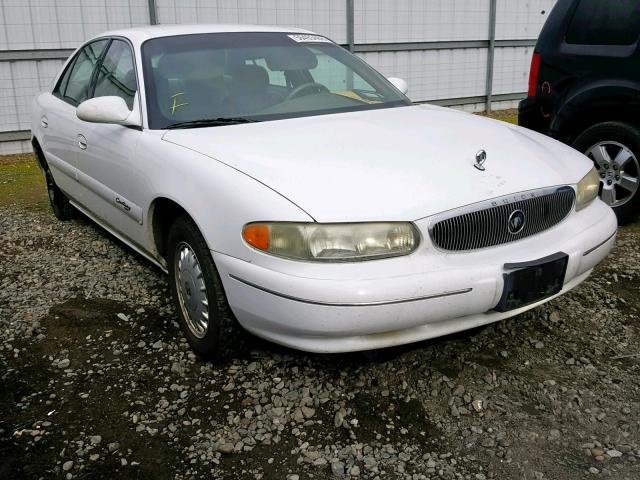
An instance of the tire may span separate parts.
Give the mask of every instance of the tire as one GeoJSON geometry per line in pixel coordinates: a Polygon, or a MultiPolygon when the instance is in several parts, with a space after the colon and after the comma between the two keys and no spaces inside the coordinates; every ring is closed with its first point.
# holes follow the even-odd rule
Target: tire
{"type": "Polygon", "coordinates": [[[636,216],[640,208],[640,190],[637,186],[640,182],[640,130],[631,125],[621,122],[604,122],[591,127],[579,135],[573,143],[573,147],[590,157],[599,171],[601,178],[600,195],[603,201],[611,206],[617,215],[619,224],[625,224],[631,222],[636,216]]]}
{"type": "Polygon", "coordinates": [[[70,203],[68,198],[59,188],[56,184],[52,174],[48,168],[45,168],[44,171],[49,201],[53,212],[56,218],[60,221],[69,221],[76,217],[76,210],[70,203]]]}
{"type": "Polygon", "coordinates": [[[220,278],[205,240],[193,221],[186,217],[179,217],[170,228],[167,244],[167,257],[170,286],[178,314],[180,327],[192,349],[202,358],[214,360],[226,360],[243,352],[246,345],[245,336],[229,308],[220,278]]]}

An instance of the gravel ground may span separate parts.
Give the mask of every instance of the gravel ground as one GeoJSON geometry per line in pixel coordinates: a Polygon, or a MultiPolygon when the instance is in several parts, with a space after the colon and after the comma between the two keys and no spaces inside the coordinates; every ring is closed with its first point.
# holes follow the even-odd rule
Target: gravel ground
{"type": "Polygon", "coordinates": [[[640,479],[640,323],[640,224],[622,228],[614,254],[577,290],[527,314],[479,330],[370,355],[307,355],[253,339],[251,351],[225,364],[205,363],[193,355],[180,335],[164,274],[85,219],[59,224],[47,208],[43,182],[37,169],[21,156],[0,161],[0,478],[117,478],[326,479],[339,477],[393,479],[640,479]]]}

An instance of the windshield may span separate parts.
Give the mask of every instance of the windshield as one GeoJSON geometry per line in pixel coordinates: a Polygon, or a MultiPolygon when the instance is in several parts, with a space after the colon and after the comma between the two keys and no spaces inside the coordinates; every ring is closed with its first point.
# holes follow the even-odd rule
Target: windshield
{"type": "Polygon", "coordinates": [[[410,101],[378,73],[361,60],[326,38],[316,35],[277,33],[234,33],[184,35],[151,39],[143,44],[142,53],[150,128],[157,129],[214,125],[225,125],[247,121],[259,121],[411,105],[410,101]]]}

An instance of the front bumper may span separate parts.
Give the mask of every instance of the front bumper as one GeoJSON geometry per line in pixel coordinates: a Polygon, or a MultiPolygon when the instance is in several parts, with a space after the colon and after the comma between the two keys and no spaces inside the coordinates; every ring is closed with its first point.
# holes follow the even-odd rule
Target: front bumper
{"type": "MultiPolygon", "coordinates": [[[[562,251],[569,256],[564,288],[557,296],[570,290],[587,278],[591,270],[608,254],[614,243],[617,224],[612,210],[597,199],[587,208],[571,215],[557,226],[543,233],[513,243],[471,252],[438,252],[427,239],[416,252],[406,257],[359,263],[322,265],[265,258],[268,268],[215,252],[214,257],[231,308],[241,325],[250,332],[279,344],[306,351],[326,353],[375,349],[414,342],[484,325],[516,315],[548,301],[555,296],[516,310],[500,313],[492,310],[500,300],[503,287],[503,264],[530,261],[562,251]]],[[[426,232],[428,219],[415,222],[422,232],[426,232]]]]}

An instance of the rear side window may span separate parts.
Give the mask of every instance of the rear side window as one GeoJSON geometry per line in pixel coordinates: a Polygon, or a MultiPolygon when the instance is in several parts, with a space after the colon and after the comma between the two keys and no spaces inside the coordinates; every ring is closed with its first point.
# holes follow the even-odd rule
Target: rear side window
{"type": "Polygon", "coordinates": [[[99,68],[94,89],[93,97],[108,96],[117,96],[123,98],[131,110],[133,106],[134,96],[137,90],[133,56],[130,46],[126,42],[119,40],[114,40],[109,47],[99,68]]]}
{"type": "Polygon", "coordinates": [[[96,65],[108,41],[107,39],[97,41],[83,47],[69,65],[55,89],[54,93],[65,101],[74,105],[78,105],[89,97],[89,92],[92,76],[96,65]]]}
{"type": "Polygon", "coordinates": [[[637,41],[640,33],[640,2],[636,0],[579,0],[579,1],[567,32],[566,41],[571,44],[594,45],[631,45],[637,41]]]}

